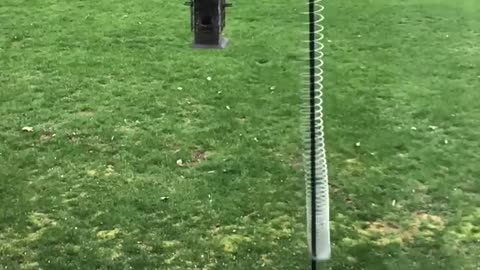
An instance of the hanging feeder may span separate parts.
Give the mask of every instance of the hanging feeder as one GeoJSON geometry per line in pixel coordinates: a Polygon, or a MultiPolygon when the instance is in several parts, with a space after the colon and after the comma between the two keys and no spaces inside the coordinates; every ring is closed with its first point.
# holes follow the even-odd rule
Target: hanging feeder
{"type": "Polygon", "coordinates": [[[222,49],[226,47],[228,40],[223,35],[223,31],[225,27],[225,8],[233,5],[223,0],[192,0],[184,4],[191,7],[191,29],[194,35],[193,46],[195,48],[222,49]]]}

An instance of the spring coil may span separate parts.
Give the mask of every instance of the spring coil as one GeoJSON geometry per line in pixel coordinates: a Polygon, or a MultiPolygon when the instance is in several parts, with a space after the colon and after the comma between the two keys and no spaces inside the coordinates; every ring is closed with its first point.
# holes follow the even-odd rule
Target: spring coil
{"type": "Polygon", "coordinates": [[[304,157],[306,186],[307,220],[307,232],[308,244],[312,260],[316,261],[329,260],[331,252],[330,241],[328,176],[324,135],[323,106],[323,73],[324,26],[322,26],[324,6],[321,4],[322,0],[308,0],[308,12],[306,12],[309,18],[308,45],[309,43],[308,58],[308,71],[303,77],[309,80],[306,82],[307,90],[306,134],[304,157]]]}

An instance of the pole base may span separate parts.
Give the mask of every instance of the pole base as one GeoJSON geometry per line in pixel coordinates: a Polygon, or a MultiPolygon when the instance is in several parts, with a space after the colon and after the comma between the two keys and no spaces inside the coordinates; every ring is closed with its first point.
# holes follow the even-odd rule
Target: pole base
{"type": "Polygon", "coordinates": [[[219,44],[199,44],[193,43],[192,47],[198,49],[224,49],[228,43],[229,40],[226,38],[221,36],[219,44]]]}

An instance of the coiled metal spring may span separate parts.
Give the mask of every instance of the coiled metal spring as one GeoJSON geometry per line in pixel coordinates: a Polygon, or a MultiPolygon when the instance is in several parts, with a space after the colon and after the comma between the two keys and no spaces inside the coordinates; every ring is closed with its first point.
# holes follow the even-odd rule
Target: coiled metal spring
{"type": "Polygon", "coordinates": [[[305,168],[307,215],[307,232],[308,244],[312,260],[319,261],[329,259],[331,254],[330,241],[328,175],[324,134],[323,109],[323,58],[324,38],[322,21],[324,21],[322,0],[308,0],[308,16],[309,20],[308,24],[309,28],[308,35],[308,71],[305,75],[307,91],[306,133],[304,159],[305,168]]]}

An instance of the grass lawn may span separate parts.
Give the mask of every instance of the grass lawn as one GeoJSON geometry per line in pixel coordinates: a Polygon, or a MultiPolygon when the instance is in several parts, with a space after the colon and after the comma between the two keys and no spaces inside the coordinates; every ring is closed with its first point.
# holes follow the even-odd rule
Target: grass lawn
{"type": "MultiPolygon", "coordinates": [[[[226,35],[232,40],[225,51],[192,50],[188,8],[180,1],[149,0],[133,1],[0,0],[0,269],[157,269],[168,270],[201,269],[208,270],[307,269],[301,124],[302,91],[300,73],[304,65],[301,39],[305,39],[305,0],[232,1],[236,5],[229,10],[226,35]]],[[[476,0],[352,0],[326,1],[326,96],[326,128],[330,175],[333,258],[323,269],[384,270],[479,270],[480,248],[480,3],[476,0]]]]}

